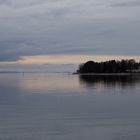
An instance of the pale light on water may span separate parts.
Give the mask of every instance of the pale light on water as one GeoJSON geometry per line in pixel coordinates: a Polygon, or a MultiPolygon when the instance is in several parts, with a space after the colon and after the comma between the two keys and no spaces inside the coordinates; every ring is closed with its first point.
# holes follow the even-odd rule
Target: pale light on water
{"type": "Polygon", "coordinates": [[[103,76],[99,77],[91,76],[83,76],[63,74],[28,73],[20,74],[21,73],[14,74],[10,74],[0,74],[0,140],[48,140],[86,140],[84,139],[91,140],[139,140],[140,138],[140,108],[139,110],[140,102],[140,76],[117,76],[107,77],[103,76]]]}
{"type": "Polygon", "coordinates": [[[28,92],[29,90],[31,94],[32,93],[37,91],[41,94],[42,93],[46,94],[52,92],[56,92],[56,94],[61,92],[61,93],[65,92],[65,93],[69,91],[70,92],[72,92],[74,90],[76,91],[80,89],[79,86],[79,80],[78,76],[74,76],[66,74],[36,74],[25,74],[22,80],[20,80],[20,88],[21,88],[28,92]]]}

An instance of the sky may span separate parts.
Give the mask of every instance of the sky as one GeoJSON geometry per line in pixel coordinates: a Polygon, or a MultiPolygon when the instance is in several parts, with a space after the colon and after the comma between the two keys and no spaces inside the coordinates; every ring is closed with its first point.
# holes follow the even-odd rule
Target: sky
{"type": "Polygon", "coordinates": [[[50,63],[56,61],[60,58],[70,63],[75,62],[80,62],[81,58],[91,58],[91,56],[98,56],[99,59],[109,58],[109,56],[115,56],[115,58],[122,56],[135,58],[135,57],[139,59],[140,51],[140,20],[139,16],[140,12],[140,1],[138,0],[79,0],[0,0],[0,63],[14,62],[21,63],[28,62],[35,63],[50,63]]]}

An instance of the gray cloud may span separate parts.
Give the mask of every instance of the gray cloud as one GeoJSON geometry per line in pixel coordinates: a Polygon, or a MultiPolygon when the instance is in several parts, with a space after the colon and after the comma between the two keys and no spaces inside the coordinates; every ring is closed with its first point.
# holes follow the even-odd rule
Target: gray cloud
{"type": "Polygon", "coordinates": [[[119,2],[112,0],[108,1],[104,0],[86,0],[43,0],[0,0],[0,60],[16,60],[20,58],[20,56],[27,55],[54,54],[110,54],[139,55],[140,51],[139,52],[140,41],[139,43],[140,31],[140,22],[139,15],[140,9],[136,5],[140,5],[139,1],[129,1],[123,0],[119,2]]]}
{"type": "Polygon", "coordinates": [[[138,6],[139,8],[140,4],[140,1],[138,0],[134,0],[132,1],[128,1],[120,2],[113,4],[112,5],[112,6],[117,7],[137,7],[138,6]]]}
{"type": "Polygon", "coordinates": [[[0,5],[8,5],[12,3],[8,0],[0,0],[0,5]]]}

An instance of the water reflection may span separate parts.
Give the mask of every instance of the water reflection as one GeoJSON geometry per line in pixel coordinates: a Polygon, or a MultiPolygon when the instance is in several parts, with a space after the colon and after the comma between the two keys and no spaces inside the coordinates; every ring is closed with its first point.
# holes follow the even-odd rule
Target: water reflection
{"type": "Polygon", "coordinates": [[[140,113],[139,109],[140,103],[140,90],[139,86],[140,84],[140,80],[139,76],[120,76],[108,76],[89,76],[85,75],[78,77],[78,75],[43,74],[37,73],[25,73],[24,75],[17,73],[19,74],[0,74],[0,140],[39,140],[37,139],[46,140],[56,140],[54,139],[60,140],[64,139],[71,140],[118,140],[125,140],[123,139],[132,140],[140,140],[140,113]],[[116,86],[129,87],[131,85],[135,87],[133,90],[124,89],[123,92],[120,90],[112,88],[109,90],[104,90],[104,85],[113,86],[118,85],[116,86]],[[88,88],[82,85],[90,86],[96,88],[93,90],[88,90],[88,88]],[[121,94],[123,93],[134,93],[132,94],[121,94]],[[121,93],[117,95],[113,93],[121,93]],[[38,94],[31,94],[36,93],[38,94]]]}
{"type": "Polygon", "coordinates": [[[22,90],[29,93],[45,94],[52,93],[71,93],[79,90],[79,81],[78,76],[65,74],[45,74],[41,73],[39,74],[24,74],[24,77],[20,79],[19,85],[22,90]]]}
{"type": "Polygon", "coordinates": [[[137,84],[140,84],[140,75],[81,75],[79,76],[80,82],[80,83],[84,85],[89,88],[89,87],[93,88],[94,87],[104,87],[109,88],[109,87],[113,88],[118,87],[123,88],[132,87],[130,88],[135,87],[136,87],[137,84]]]}

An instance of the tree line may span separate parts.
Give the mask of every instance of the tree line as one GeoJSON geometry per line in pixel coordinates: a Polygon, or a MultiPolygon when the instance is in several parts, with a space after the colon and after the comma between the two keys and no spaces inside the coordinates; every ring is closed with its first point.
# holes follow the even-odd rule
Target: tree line
{"type": "Polygon", "coordinates": [[[128,60],[123,60],[119,61],[113,60],[102,62],[87,61],[86,63],[80,65],[78,71],[77,69],[77,73],[135,73],[139,72],[140,68],[140,63],[136,62],[134,59],[130,59],[128,60]]]}

